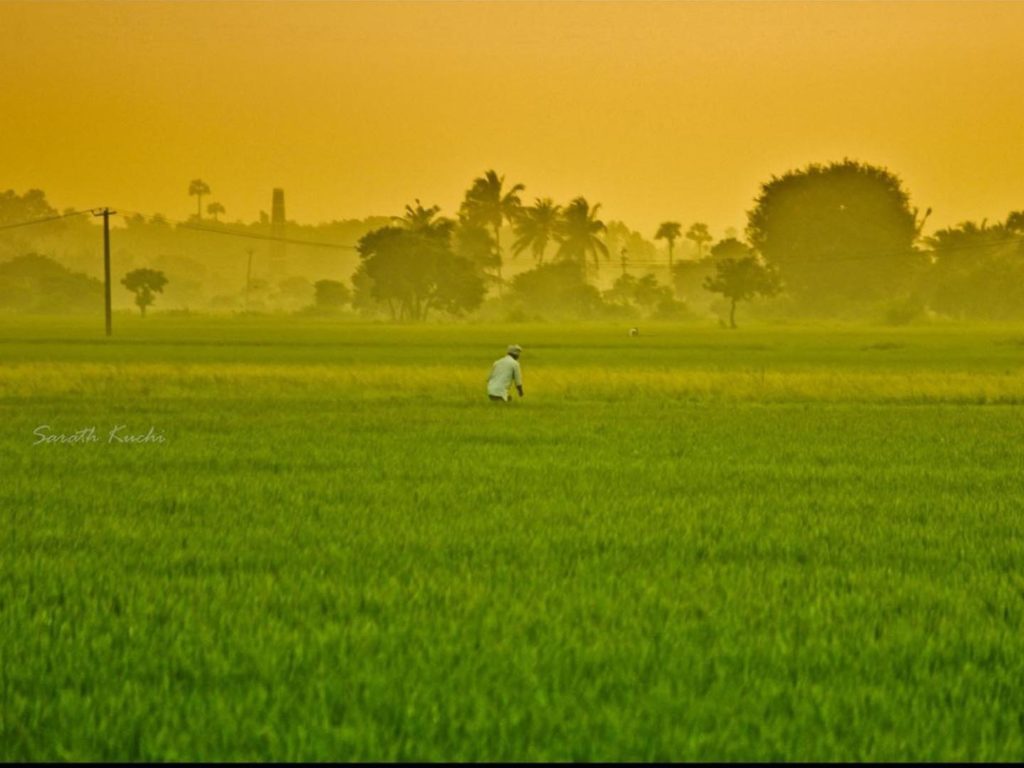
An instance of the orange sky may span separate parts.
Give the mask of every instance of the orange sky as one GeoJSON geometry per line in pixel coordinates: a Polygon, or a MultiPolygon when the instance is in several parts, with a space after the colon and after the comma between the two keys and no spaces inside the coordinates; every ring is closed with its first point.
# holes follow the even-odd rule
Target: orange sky
{"type": "Polygon", "coordinates": [[[304,222],[398,212],[416,196],[452,212],[472,178],[490,167],[527,186],[526,198],[544,194],[563,201],[580,194],[602,205],[605,219],[622,219],[651,236],[659,220],[706,221],[718,237],[726,226],[742,227],[760,182],[795,166],[850,157],[887,166],[902,176],[916,205],[935,208],[932,225],[1002,216],[1024,206],[1024,2],[422,2],[0,2],[0,189],[42,187],[57,207],[110,205],[182,218],[194,210],[187,182],[203,177],[232,218],[252,219],[269,208],[271,187],[286,188],[289,217],[304,222]]]}

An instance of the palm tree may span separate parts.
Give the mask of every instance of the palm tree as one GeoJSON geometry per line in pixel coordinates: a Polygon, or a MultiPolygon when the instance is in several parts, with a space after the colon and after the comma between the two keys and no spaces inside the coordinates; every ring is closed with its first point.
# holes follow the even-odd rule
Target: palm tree
{"type": "Polygon", "coordinates": [[[398,222],[411,231],[426,235],[446,235],[450,233],[454,225],[454,221],[444,217],[435,218],[440,211],[440,207],[436,205],[424,209],[419,199],[415,199],[415,206],[405,205],[405,215],[401,217],[392,217],[398,222]]]}
{"type": "Polygon", "coordinates": [[[670,222],[662,222],[655,235],[655,239],[663,239],[667,240],[669,252],[669,267],[671,270],[673,263],[673,255],[674,243],[681,233],[681,224],[677,222],[670,222]]]}
{"type": "Polygon", "coordinates": [[[558,235],[562,212],[561,207],[553,203],[552,198],[537,198],[534,205],[522,209],[514,225],[517,239],[513,245],[513,254],[517,255],[529,248],[537,262],[542,264],[547,245],[558,235]]]}
{"type": "Polygon", "coordinates": [[[707,224],[697,222],[691,225],[686,233],[685,237],[694,242],[697,248],[698,259],[703,258],[703,249],[705,245],[713,240],[708,228],[707,224]]]}
{"type": "Polygon", "coordinates": [[[515,184],[507,193],[504,189],[505,176],[500,176],[493,170],[487,170],[483,176],[475,179],[466,194],[460,210],[460,215],[469,222],[488,226],[493,229],[499,258],[498,271],[499,287],[501,283],[501,261],[503,254],[500,238],[500,228],[505,221],[513,222],[521,208],[521,200],[517,194],[525,189],[524,184],[515,184]]]}
{"type": "Polygon", "coordinates": [[[606,244],[596,235],[606,229],[604,222],[596,218],[600,203],[591,207],[584,197],[577,197],[565,208],[560,227],[558,258],[585,264],[588,255],[592,256],[596,270],[598,266],[598,253],[608,258],[609,253],[606,244]]]}
{"type": "Polygon", "coordinates": [[[201,219],[202,205],[202,197],[211,193],[210,186],[200,179],[195,179],[190,182],[189,191],[189,196],[197,196],[197,219],[201,219]]]}
{"type": "Polygon", "coordinates": [[[226,212],[224,206],[218,202],[212,202],[207,207],[207,213],[211,215],[215,221],[219,221],[218,216],[226,212]]]}

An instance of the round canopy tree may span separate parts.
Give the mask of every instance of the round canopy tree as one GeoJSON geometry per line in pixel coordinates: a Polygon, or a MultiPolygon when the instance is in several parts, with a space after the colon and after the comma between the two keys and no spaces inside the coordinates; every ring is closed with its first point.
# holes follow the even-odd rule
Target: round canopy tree
{"type": "Polygon", "coordinates": [[[838,304],[873,300],[905,292],[923,258],[913,247],[919,231],[916,209],[911,211],[908,195],[898,177],[883,168],[846,160],[825,166],[811,165],[801,171],[792,171],[763,184],[754,209],[748,213],[747,234],[750,242],[768,264],[777,268],[794,298],[810,309],[832,309],[838,304]]]}
{"type": "Polygon", "coordinates": [[[127,273],[121,281],[126,288],[136,294],[135,302],[139,308],[141,315],[145,318],[146,308],[155,301],[155,293],[161,293],[168,280],[162,271],[145,268],[140,268],[127,273]]]}

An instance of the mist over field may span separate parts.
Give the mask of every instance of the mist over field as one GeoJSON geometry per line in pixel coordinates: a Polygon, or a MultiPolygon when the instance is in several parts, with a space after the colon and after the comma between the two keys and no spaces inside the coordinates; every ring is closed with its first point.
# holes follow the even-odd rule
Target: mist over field
{"type": "Polygon", "coordinates": [[[1024,502],[1020,493],[1024,446],[1024,100],[1018,99],[1024,2],[126,2],[0,3],[0,658],[0,761],[333,761],[1018,761],[1024,759],[1024,502]]]}
{"type": "Polygon", "coordinates": [[[202,202],[214,192],[201,178],[187,188],[198,201],[195,215],[175,223],[162,216],[123,211],[104,242],[95,210],[57,212],[41,190],[3,193],[0,205],[0,277],[0,308],[39,314],[96,310],[102,273],[96,247],[109,243],[112,268],[123,288],[112,301],[117,308],[177,312],[328,314],[342,319],[503,321],[605,319],[727,323],[734,329],[738,304],[754,304],[746,313],[773,322],[830,318],[895,325],[940,320],[1017,320],[1024,309],[1024,210],[1010,211],[1003,220],[970,222],[924,234],[931,211],[910,206],[910,195],[896,174],[877,166],[846,160],[789,171],[762,183],[742,233],[733,230],[716,237],[705,222],[665,221],[648,237],[623,222],[601,219],[601,206],[579,195],[563,205],[539,195],[530,204],[527,188],[490,169],[473,180],[452,216],[416,200],[402,214],[303,226],[286,218],[284,190],[274,190],[271,213],[252,223],[220,221],[224,205],[202,202]]]}

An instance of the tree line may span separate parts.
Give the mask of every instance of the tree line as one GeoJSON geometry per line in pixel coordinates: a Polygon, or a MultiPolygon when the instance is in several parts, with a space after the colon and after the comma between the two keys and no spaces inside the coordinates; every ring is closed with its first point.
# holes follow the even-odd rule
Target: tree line
{"type": "Polygon", "coordinates": [[[923,236],[923,228],[932,211],[915,209],[900,178],[887,169],[846,159],[826,165],[812,164],[763,182],[748,216],[744,239],[730,236],[715,243],[706,225],[698,222],[685,231],[677,220],[662,222],[652,236],[667,243],[668,284],[651,272],[639,277],[627,271],[626,248],[622,253],[622,274],[606,292],[597,291],[593,278],[602,262],[615,259],[607,244],[607,226],[598,216],[600,207],[579,196],[564,207],[543,196],[524,206],[522,184],[506,185],[504,177],[491,170],[473,181],[454,220],[440,217],[438,207],[425,208],[419,203],[386,232],[405,246],[384,256],[379,246],[383,231],[370,233],[358,243],[362,263],[353,279],[356,305],[366,310],[383,301],[393,319],[422,320],[428,307],[455,314],[478,308],[490,286],[501,294],[504,257],[500,237],[503,222],[514,231],[513,255],[530,251],[537,266],[511,279],[506,299],[542,316],[560,310],[579,316],[635,312],[665,318],[682,316],[700,302],[699,292],[718,296],[730,326],[735,328],[738,303],[777,296],[775,313],[790,316],[884,317],[890,323],[909,322],[932,313],[961,318],[1010,319],[1024,316],[1024,211],[1011,212],[1003,223],[966,223],[923,236]],[[417,239],[432,226],[437,228],[434,241],[448,250],[442,260],[417,239]],[[675,242],[683,237],[694,244],[696,258],[674,260],[675,242]]]}
{"type": "MultiPolygon", "coordinates": [[[[1024,211],[1012,211],[1002,222],[968,222],[923,235],[931,211],[914,208],[900,178],[886,168],[845,160],[824,165],[813,164],[772,178],[760,186],[743,233],[733,232],[716,242],[706,224],[665,221],[647,238],[622,223],[602,220],[601,205],[579,196],[561,205],[545,195],[525,201],[526,187],[490,169],[472,181],[452,217],[416,199],[401,215],[303,228],[302,238],[348,240],[352,250],[312,256],[301,248],[291,249],[288,258],[304,258],[306,274],[280,277],[280,296],[287,285],[295,297],[293,309],[309,306],[311,312],[353,311],[408,322],[475,313],[496,317],[684,317],[714,310],[735,327],[737,305],[759,297],[762,315],[869,317],[900,323],[935,314],[962,319],[1015,319],[1024,312],[1024,211]],[[509,276],[505,267],[525,254],[533,266],[509,276]],[[688,242],[690,252],[680,259],[675,252],[678,241],[688,242]]],[[[198,201],[192,221],[205,223],[201,234],[157,217],[128,216],[118,236],[132,250],[157,241],[165,251],[187,239],[214,254],[225,245],[198,240],[212,231],[243,236],[267,229],[267,215],[252,224],[220,222],[225,207],[210,202],[204,221],[202,199],[212,194],[209,184],[195,178],[187,189],[198,201]]],[[[40,272],[37,291],[69,292],[51,267],[42,268],[38,259],[0,263],[0,307],[24,309],[26,301],[15,296],[33,270],[40,272]]],[[[40,225],[34,234],[44,247],[30,250],[26,229],[0,230],[0,258],[47,253],[46,244],[93,228],[86,222],[65,219],[40,225]]],[[[123,280],[143,313],[165,286],[170,290],[190,277],[168,274],[156,264],[136,263],[123,280]]],[[[0,224],[56,214],[37,189],[24,194],[0,193],[0,224]]],[[[243,287],[246,307],[260,279],[249,274],[243,287]]],[[[205,264],[194,260],[191,278],[205,264]]],[[[290,221],[289,238],[301,229],[290,221]]]]}

